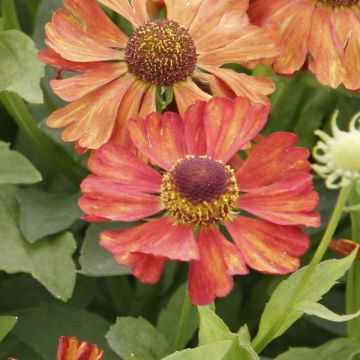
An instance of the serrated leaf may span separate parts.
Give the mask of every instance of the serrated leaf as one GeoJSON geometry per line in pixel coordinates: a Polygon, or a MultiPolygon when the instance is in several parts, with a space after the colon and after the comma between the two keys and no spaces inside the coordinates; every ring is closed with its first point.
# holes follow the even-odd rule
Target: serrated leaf
{"type": "Polygon", "coordinates": [[[273,339],[281,335],[296,321],[303,315],[303,312],[297,309],[298,304],[304,301],[318,302],[324,294],[328,292],[332,286],[336,284],[337,280],[341,278],[349,268],[354,260],[356,253],[355,251],[343,259],[338,260],[334,259],[321,262],[316,268],[307,281],[304,288],[291,308],[287,308],[289,300],[296,290],[300,282],[306,271],[307,266],[302,268],[291,275],[285,280],[280,283],[273,293],[269,301],[266,305],[260,321],[259,331],[254,341],[254,345],[266,334],[272,329],[274,322],[280,319],[284,319],[272,338],[273,339]]]}
{"type": "Polygon", "coordinates": [[[2,341],[9,332],[14,326],[17,320],[17,317],[11,316],[0,316],[0,341],[2,341]]]}
{"type": "Polygon", "coordinates": [[[360,314],[360,310],[353,314],[343,315],[339,315],[333,312],[321,304],[308,301],[303,301],[296,304],[295,310],[300,311],[308,315],[312,315],[324,319],[335,322],[343,322],[351,320],[357,318],[360,314]]]}
{"type": "Polygon", "coordinates": [[[60,336],[75,336],[80,339],[91,343],[96,344],[105,350],[103,360],[118,360],[118,358],[109,348],[105,339],[105,334],[110,325],[108,322],[98,315],[82,309],[68,305],[60,304],[42,304],[41,306],[13,311],[19,318],[17,323],[12,332],[18,338],[30,346],[39,354],[39,358],[47,360],[52,360],[56,359],[56,352],[60,336]]]}
{"type": "Polygon", "coordinates": [[[276,360],[302,360],[306,359],[313,360],[311,359],[322,360],[352,360],[355,355],[360,353],[360,341],[358,340],[346,338],[338,338],[327,343],[319,347],[311,349],[309,348],[293,348],[288,351],[287,352],[276,357],[276,360]]]}
{"type": "Polygon", "coordinates": [[[8,91],[17,93],[27,101],[31,103],[43,103],[43,97],[40,85],[40,80],[44,75],[44,65],[38,60],[36,55],[37,51],[33,41],[25,34],[17,30],[8,30],[0,33],[0,91],[8,91]]]}
{"type": "Polygon", "coordinates": [[[38,182],[42,180],[41,174],[37,170],[23,155],[16,151],[10,150],[8,144],[0,141],[0,184],[30,184],[38,182]]]}
{"type": "Polygon", "coordinates": [[[123,358],[132,358],[140,360],[157,360],[162,358],[166,353],[168,345],[162,334],[151,324],[143,318],[120,317],[110,329],[106,336],[106,337],[111,348],[119,355],[123,358]]]}
{"type": "Polygon", "coordinates": [[[194,349],[187,349],[170,355],[162,359],[163,360],[223,360],[232,345],[232,340],[224,340],[222,341],[218,341],[210,344],[204,345],[194,349]]]}
{"type": "Polygon", "coordinates": [[[72,258],[72,255],[76,248],[76,243],[72,234],[65,233],[45,238],[41,241],[33,245],[28,243],[23,237],[16,222],[18,213],[16,197],[16,191],[11,187],[0,187],[0,269],[10,274],[22,272],[29,273],[42,284],[56,297],[64,301],[70,298],[75,284],[75,265],[72,258]]]}
{"type": "Polygon", "coordinates": [[[187,344],[194,334],[198,326],[199,321],[196,307],[183,298],[188,296],[186,288],[186,285],[181,285],[171,297],[166,307],[161,310],[158,320],[157,328],[164,336],[167,340],[169,344],[174,344],[176,341],[181,350],[187,344]],[[186,317],[186,328],[182,330],[182,338],[177,340],[177,335],[179,332],[179,328],[181,325],[181,314],[183,310],[184,301],[186,302],[185,306],[188,306],[186,317]]]}
{"type": "Polygon", "coordinates": [[[66,229],[78,219],[82,214],[77,204],[78,194],[54,194],[45,192],[35,189],[26,189],[19,192],[20,215],[19,220],[19,224],[22,232],[26,239],[32,243],[48,235],[55,234],[66,229]]]}

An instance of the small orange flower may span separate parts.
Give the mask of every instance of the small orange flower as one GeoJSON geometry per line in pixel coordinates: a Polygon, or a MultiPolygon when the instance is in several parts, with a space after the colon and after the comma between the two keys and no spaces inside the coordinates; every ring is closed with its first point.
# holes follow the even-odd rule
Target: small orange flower
{"type": "Polygon", "coordinates": [[[360,0],[252,0],[249,12],[251,18],[257,25],[269,25],[275,28],[282,34],[285,45],[284,51],[277,58],[273,66],[275,71],[281,74],[291,74],[300,69],[308,62],[310,70],[314,73],[320,83],[335,88],[342,84],[349,90],[360,90],[360,0]]]}
{"type": "MultiPolygon", "coordinates": [[[[344,255],[348,255],[359,245],[353,241],[346,239],[341,239],[339,240],[331,240],[329,247],[334,251],[340,254],[344,255]]],[[[359,249],[357,254],[356,259],[360,260],[360,249],[359,249]]]]}
{"type": "Polygon", "coordinates": [[[80,341],[75,337],[64,337],[60,337],[58,350],[56,360],[101,360],[103,355],[103,350],[96,345],[90,344],[84,341],[80,341]]]}
{"type": "Polygon", "coordinates": [[[52,80],[50,84],[55,94],[71,104],[54,112],[48,119],[48,126],[55,128],[65,128],[62,137],[64,141],[77,141],[82,148],[96,149],[110,140],[126,144],[128,140],[127,122],[131,117],[144,116],[155,110],[155,89],[160,86],[171,86],[180,115],[197,99],[208,100],[213,95],[233,97],[239,95],[248,97],[254,102],[268,103],[267,95],[274,91],[274,84],[269,78],[253,77],[221,66],[227,63],[236,63],[246,66],[259,59],[272,58],[280,53],[279,37],[271,30],[251,25],[246,14],[248,0],[193,0],[189,1],[165,0],[167,18],[152,19],[147,12],[146,0],[99,0],[98,2],[108,7],[128,20],[133,26],[133,33],[128,37],[108,18],[95,0],[64,0],[65,7],[56,11],[51,22],[46,25],[46,40],[49,50],[40,51],[39,58],[44,62],[60,69],[81,74],[69,78],[52,80]]]}
{"type": "Polygon", "coordinates": [[[246,98],[238,97],[233,100],[215,97],[208,102],[198,101],[185,112],[184,119],[175,113],[167,112],[162,115],[155,113],[130,121],[129,130],[132,141],[140,152],[161,170],[157,170],[141,160],[120,144],[110,142],[91,154],[88,166],[92,173],[82,183],[81,188],[83,195],[78,202],[85,214],[84,219],[90,221],[135,221],[144,219],[146,223],[123,230],[101,232],[100,244],[114,254],[116,260],[120,263],[130,266],[134,275],[145,283],[156,283],[159,279],[166,259],[190,262],[189,279],[189,294],[194,304],[208,304],[216,297],[228,295],[233,286],[232,275],[248,273],[250,267],[264,273],[285,274],[296,270],[300,264],[299,258],[308,249],[309,239],[301,230],[302,226],[320,226],[319,214],[314,211],[318,203],[318,195],[313,188],[307,149],[294,146],[298,138],[293,134],[282,131],[261,139],[235,171],[229,161],[241,150],[246,150],[266,123],[269,108],[261,103],[253,104],[246,98]],[[219,230],[220,225],[227,229],[229,236],[225,237],[219,230]],[[159,217],[149,218],[157,213],[159,217]]]}

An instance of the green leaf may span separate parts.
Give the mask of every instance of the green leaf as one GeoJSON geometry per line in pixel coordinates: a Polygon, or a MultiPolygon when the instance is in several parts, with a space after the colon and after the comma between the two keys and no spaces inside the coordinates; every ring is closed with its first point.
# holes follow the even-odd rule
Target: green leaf
{"type": "Polygon", "coordinates": [[[165,355],[168,345],[162,334],[146,320],[142,318],[120,317],[110,329],[106,336],[106,337],[111,348],[119,355],[124,358],[132,358],[140,360],[156,360],[160,359],[165,355]]]}
{"type": "Polygon", "coordinates": [[[171,345],[176,343],[180,349],[184,348],[193,336],[198,326],[199,321],[198,318],[198,313],[196,307],[191,304],[189,306],[188,312],[186,315],[186,322],[185,327],[182,331],[182,338],[177,340],[177,338],[181,324],[181,315],[185,299],[183,298],[188,296],[185,284],[178,288],[176,292],[172,295],[166,307],[161,310],[158,320],[157,327],[158,329],[164,336],[171,345]]]}
{"type": "Polygon", "coordinates": [[[327,343],[319,347],[311,349],[307,348],[293,348],[288,351],[287,352],[276,357],[276,360],[301,360],[306,359],[313,360],[311,359],[322,360],[352,360],[355,355],[360,353],[360,341],[358,340],[346,338],[338,338],[327,343]]]}
{"type": "Polygon", "coordinates": [[[77,204],[78,194],[53,194],[34,189],[26,189],[19,192],[20,213],[19,222],[20,227],[23,234],[28,241],[32,243],[48,235],[55,234],[66,229],[81,217],[81,212],[77,204]]]}
{"type": "Polygon", "coordinates": [[[351,265],[355,257],[355,252],[344,258],[339,260],[329,260],[321,262],[316,268],[309,278],[303,290],[299,295],[296,301],[291,308],[287,308],[289,300],[295,292],[303,276],[306,271],[307,267],[302,268],[291,275],[285,280],[280,283],[273,293],[263,312],[260,322],[259,331],[254,341],[255,345],[263,336],[271,331],[275,321],[282,318],[282,323],[274,332],[272,339],[276,338],[282,334],[296,321],[303,315],[303,311],[297,309],[298,304],[304,301],[318,302],[324,294],[328,292],[338,279],[342,277],[351,265]]]}
{"type": "Polygon", "coordinates": [[[103,224],[92,224],[88,227],[81,251],[80,259],[81,269],[80,273],[89,276],[113,276],[127,274],[131,273],[131,268],[118,264],[115,260],[112,254],[108,251],[100,246],[98,240],[100,231],[108,229],[111,230],[133,226],[132,222],[128,224],[122,223],[105,223],[103,224]]]}
{"type": "Polygon", "coordinates": [[[15,7],[14,0],[2,0],[2,13],[1,11],[4,21],[4,30],[13,29],[20,29],[20,25],[17,16],[15,7]]]}
{"type": "Polygon", "coordinates": [[[38,182],[42,180],[41,175],[31,163],[23,155],[16,151],[10,150],[8,144],[0,141],[0,184],[30,184],[38,182]]]}
{"type": "Polygon", "coordinates": [[[33,245],[29,244],[22,236],[16,222],[17,216],[17,202],[14,188],[10,187],[0,187],[0,269],[10,274],[22,272],[29,273],[42,284],[56,297],[64,301],[70,298],[75,284],[75,265],[72,258],[72,255],[76,248],[76,243],[72,234],[68,233],[63,233],[58,235],[45,238],[41,241],[33,245]]]}
{"type": "Polygon", "coordinates": [[[0,33],[0,91],[8,91],[15,92],[29,102],[34,103],[43,103],[43,97],[40,85],[40,80],[44,75],[44,65],[37,59],[36,54],[37,51],[33,42],[27,35],[17,30],[8,30],[0,33]]]}
{"type": "Polygon", "coordinates": [[[322,304],[309,301],[302,301],[297,304],[295,308],[296,311],[300,311],[308,315],[313,315],[318,317],[324,319],[335,322],[343,322],[348,321],[354,319],[360,315],[360,310],[354,314],[344,315],[339,315],[335,313],[328,309],[324,306],[322,304]]]}
{"type": "MultiPolygon", "coordinates": [[[[219,360],[223,360],[228,352],[233,343],[229,340],[222,340],[193,349],[187,349],[179,352],[175,352],[175,353],[164,358],[161,360],[219,360]]],[[[138,360],[142,360],[141,358],[138,360]]]]}
{"type": "Polygon", "coordinates": [[[11,333],[17,337],[35,350],[41,359],[52,360],[56,359],[56,352],[60,336],[75,336],[80,339],[98,345],[105,350],[104,360],[118,360],[118,358],[109,348],[105,339],[105,334],[110,325],[107,321],[97,315],[82,309],[62,304],[44,304],[38,307],[24,309],[20,309],[14,312],[20,318],[11,333]]]}
{"type": "Polygon", "coordinates": [[[0,341],[2,341],[10,330],[12,329],[17,321],[17,317],[11,316],[0,316],[0,341]]]}

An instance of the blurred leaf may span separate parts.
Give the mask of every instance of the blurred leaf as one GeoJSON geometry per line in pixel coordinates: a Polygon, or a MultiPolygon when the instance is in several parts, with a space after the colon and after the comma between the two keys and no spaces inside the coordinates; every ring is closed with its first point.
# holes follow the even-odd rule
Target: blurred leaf
{"type": "Polygon", "coordinates": [[[10,330],[13,328],[17,320],[17,317],[11,316],[0,316],[0,341],[2,341],[10,330]]]}
{"type": "Polygon", "coordinates": [[[342,277],[351,265],[355,257],[356,253],[354,252],[341,260],[329,260],[321,262],[316,268],[309,278],[306,284],[294,303],[289,309],[289,301],[296,290],[307,269],[307,266],[302,268],[291,275],[285,280],[280,283],[273,293],[269,301],[266,305],[260,321],[259,331],[254,341],[255,344],[272,330],[275,322],[281,319],[281,323],[272,335],[272,340],[282,334],[296,321],[304,314],[296,308],[301,301],[307,301],[316,302],[320,300],[324,294],[330,290],[332,286],[336,284],[337,280],[342,277]]]}
{"type": "Polygon", "coordinates": [[[33,41],[26,35],[20,31],[16,30],[9,30],[0,33],[0,91],[8,91],[15,92],[29,102],[36,103],[43,103],[43,98],[42,91],[40,87],[40,80],[44,75],[44,65],[36,58],[36,50],[33,41]]]}
{"type": "Polygon", "coordinates": [[[3,19],[3,29],[6,30],[12,29],[16,29],[20,30],[20,25],[17,16],[15,7],[14,0],[2,0],[2,12],[1,12],[3,19]]]}
{"type": "Polygon", "coordinates": [[[313,349],[305,348],[293,348],[288,351],[287,352],[276,357],[276,360],[302,360],[306,359],[313,360],[311,359],[322,360],[352,360],[353,356],[360,353],[360,341],[352,339],[344,338],[338,338],[327,343],[319,347],[313,349]]]}
{"type": "Polygon", "coordinates": [[[175,353],[162,359],[164,360],[219,360],[223,360],[230,348],[233,343],[229,340],[222,340],[193,349],[187,349],[179,352],[175,352],[175,353]]]}
{"type": "Polygon", "coordinates": [[[35,189],[26,189],[19,192],[20,213],[19,224],[22,232],[24,236],[29,242],[33,243],[45,236],[55,234],[67,228],[80,218],[81,212],[77,204],[78,194],[54,194],[45,192],[35,189]]]}
{"type": "Polygon", "coordinates": [[[109,327],[109,323],[99,316],[82,309],[62,304],[44,304],[38,307],[24,309],[20,309],[14,312],[19,318],[17,323],[12,332],[17,337],[30,346],[45,360],[54,360],[56,357],[56,351],[60,336],[75,336],[78,338],[98,345],[105,350],[104,360],[118,360],[118,358],[109,348],[105,340],[105,333],[109,327]]]}
{"type": "Polygon", "coordinates": [[[83,245],[81,249],[80,261],[81,269],[80,273],[89,276],[113,276],[127,274],[131,273],[130,268],[117,263],[111,253],[99,245],[99,233],[103,230],[108,229],[110,230],[123,228],[132,226],[134,223],[104,223],[102,224],[91,224],[87,229],[83,245]]]}
{"type": "Polygon", "coordinates": [[[359,316],[360,314],[360,310],[354,314],[344,315],[339,315],[331,311],[321,304],[309,301],[302,301],[295,306],[295,310],[300,311],[308,315],[312,315],[324,319],[335,322],[343,322],[351,320],[359,316]]]}
{"type": "Polygon", "coordinates": [[[130,358],[141,360],[157,360],[162,358],[166,352],[168,345],[162,334],[147,321],[142,318],[120,317],[110,329],[106,336],[106,337],[111,348],[119,355],[125,359],[130,358]]]}
{"type": "Polygon", "coordinates": [[[41,174],[35,168],[23,155],[16,151],[10,150],[8,144],[0,141],[0,184],[30,184],[38,182],[42,180],[41,174]]]}
{"type": "Polygon", "coordinates": [[[10,187],[0,187],[0,227],[1,231],[0,240],[0,269],[10,274],[25,272],[30,274],[41,283],[56,297],[66,302],[72,294],[75,282],[75,265],[72,259],[72,255],[76,248],[76,244],[72,234],[65,233],[43,239],[42,241],[32,245],[27,242],[21,234],[16,223],[17,213],[17,203],[14,194],[14,189],[10,187]]]}
{"type": "Polygon", "coordinates": [[[185,283],[179,287],[171,297],[166,307],[161,310],[158,320],[157,327],[160,332],[164,335],[169,344],[177,344],[180,349],[183,349],[193,336],[198,326],[199,321],[196,307],[183,297],[188,297],[185,283]],[[183,324],[181,323],[182,317],[181,318],[184,302],[188,303],[189,308],[184,310],[188,312],[186,314],[186,320],[185,329],[182,330],[182,339],[177,339],[179,329],[183,324]]]}

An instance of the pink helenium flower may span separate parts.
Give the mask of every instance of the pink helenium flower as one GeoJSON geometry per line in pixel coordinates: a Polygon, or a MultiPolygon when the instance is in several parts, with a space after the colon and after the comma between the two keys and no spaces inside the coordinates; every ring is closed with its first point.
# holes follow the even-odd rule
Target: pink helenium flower
{"type": "Polygon", "coordinates": [[[108,143],[91,155],[88,165],[92,173],[81,184],[82,196],[78,202],[88,221],[128,221],[145,220],[144,224],[123,230],[101,232],[100,244],[114,254],[116,260],[120,263],[130,266],[134,275],[145,283],[156,283],[159,279],[166,259],[190,262],[189,279],[189,294],[194,304],[209,304],[215,297],[228,295],[233,286],[232,275],[249,273],[248,267],[270,274],[286,274],[299,268],[299,257],[308,249],[309,240],[299,226],[319,226],[319,215],[314,210],[318,203],[318,195],[313,188],[307,149],[294,146],[297,140],[296,135],[281,131],[262,139],[236,172],[228,163],[239,150],[246,149],[266,123],[269,107],[259,103],[252,105],[248,99],[239,96],[233,100],[215,97],[208,102],[198,101],[185,112],[184,118],[175,113],[167,112],[163,114],[153,113],[144,118],[130,120],[129,133],[138,151],[158,167],[152,167],[138,158],[120,144],[108,143]],[[220,223],[227,228],[230,238],[226,238],[219,230],[220,223]],[[157,218],[148,218],[158,213],[157,218]]]}
{"type": "Polygon", "coordinates": [[[273,65],[275,71],[281,74],[292,74],[301,68],[308,62],[309,67],[321,84],[335,88],[342,84],[349,90],[360,90],[360,0],[252,0],[249,12],[251,18],[255,24],[272,26],[282,34],[285,47],[284,51],[277,58],[273,65]]]}
{"type": "Polygon", "coordinates": [[[213,95],[233,97],[237,95],[247,96],[254,102],[268,102],[267,95],[274,91],[274,83],[268,78],[250,76],[220,66],[226,63],[236,63],[246,65],[252,61],[264,58],[272,58],[280,53],[279,36],[271,30],[251,25],[246,14],[248,0],[165,0],[167,18],[151,19],[148,14],[145,0],[97,0],[102,4],[124,17],[133,25],[133,33],[129,38],[110,20],[95,0],[64,0],[65,7],[56,11],[51,22],[46,25],[46,43],[50,49],[39,52],[39,59],[60,69],[80,74],[69,78],[51,80],[51,86],[56,95],[71,103],[49,115],[48,126],[55,128],[65,128],[62,137],[64,141],[77,141],[83,148],[96,149],[110,140],[126,144],[128,137],[126,122],[134,116],[144,116],[156,110],[155,97],[156,86],[172,86],[179,113],[183,114],[186,108],[196,100],[208,100],[213,95]]]}
{"type": "Polygon", "coordinates": [[[70,337],[62,336],[59,341],[59,345],[56,360],[101,360],[103,355],[103,350],[96,345],[91,344],[87,342],[78,340],[76,337],[70,337]]]}

